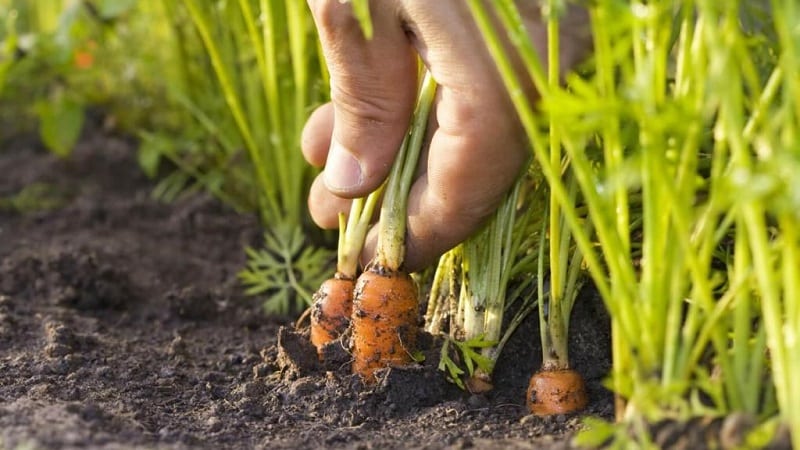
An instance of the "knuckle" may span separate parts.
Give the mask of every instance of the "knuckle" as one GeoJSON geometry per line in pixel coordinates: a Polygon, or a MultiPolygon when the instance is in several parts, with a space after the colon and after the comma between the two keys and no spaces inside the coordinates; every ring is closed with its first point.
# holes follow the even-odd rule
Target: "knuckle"
{"type": "Polygon", "coordinates": [[[380,128],[389,127],[409,111],[398,111],[398,101],[382,93],[380,89],[366,87],[371,83],[352,80],[344,83],[336,83],[331,92],[331,98],[336,107],[338,115],[348,121],[357,121],[360,126],[367,126],[380,128]]]}

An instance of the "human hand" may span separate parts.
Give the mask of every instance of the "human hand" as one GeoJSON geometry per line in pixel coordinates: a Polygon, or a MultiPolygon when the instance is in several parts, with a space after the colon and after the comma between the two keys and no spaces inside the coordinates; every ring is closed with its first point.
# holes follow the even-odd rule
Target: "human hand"
{"type": "MultiPolygon", "coordinates": [[[[351,6],[338,0],[309,0],[331,77],[331,102],[320,107],[311,115],[303,131],[302,148],[305,158],[315,166],[326,167],[310,188],[309,209],[315,222],[323,228],[337,228],[339,212],[348,212],[350,199],[366,195],[379,186],[388,174],[409,124],[417,93],[418,55],[439,84],[417,177],[409,194],[405,268],[409,271],[419,270],[473,233],[494,212],[530,154],[528,142],[494,64],[463,0],[373,0],[370,5],[375,35],[369,41],[364,38],[351,6]]],[[[586,49],[587,19],[583,11],[572,7],[561,25],[561,67],[571,67],[586,49]]],[[[546,55],[546,30],[534,1],[519,4],[529,33],[541,55],[546,55]]],[[[374,254],[376,237],[374,229],[367,241],[362,260],[369,260],[374,254]]],[[[528,95],[535,97],[532,87],[528,95]]]]}

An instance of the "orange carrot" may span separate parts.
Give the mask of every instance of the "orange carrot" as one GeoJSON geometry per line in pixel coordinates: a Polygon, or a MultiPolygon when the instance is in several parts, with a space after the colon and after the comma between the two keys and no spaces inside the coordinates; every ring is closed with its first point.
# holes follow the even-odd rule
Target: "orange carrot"
{"type": "Polygon", "coordinates": [[[336,276],[325,281],[313,297],[314,302],[311,314],[310,339],[312,343],[317,349],[320,359],[325,345],[337,339],[349,327],[352,310],[352,299],[355,283],[354,279],[337,272],[336,276]]]}
{"type": "Polygon", "coordinates": [[[569,413],[578,411],[586,407],[588,403],[588,398],[584,381],[581,375],[576,371],[571,369],[549,368],[545,367],[531,377],[526,398],[527,406],[532,414],[543,416],[569,413]]]}
{"type": "Polygon", "coordinates": [[[407,197],[416,168],[425,132],[428,116],[435,92],[435,83],[430,75],[426,73],[421,88],[410,130],[403,142],[386,184],[386,194],[381,208],[376,259],[369,264],[356,283],[352,320],[352,334],[351,347],[353,359],[352,369],[367,382],[375,382],[374,371],[380,368],[404,365],[411,362],[415,353],[418,328],[418,289],[412,278],[401,270],[405,253],[406,213],[407,197]]]}
{"type": "Polygon", "coordinates": [[[353,370],[368,379],[372,380],[374,370],[384,367],[405,365],[412,362],[412,353],[416,347],[418,307],[418,290],[415,282],[409,275],[401,271],[386,271],[373,264],[359,278],[356,286],[352,320],[353,332],[352,348],[354,357],[353,370]]]}

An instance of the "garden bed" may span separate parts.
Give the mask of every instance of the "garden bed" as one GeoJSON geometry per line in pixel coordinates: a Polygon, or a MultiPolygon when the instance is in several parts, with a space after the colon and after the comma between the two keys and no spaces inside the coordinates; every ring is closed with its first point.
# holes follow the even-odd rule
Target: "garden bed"
{"type": "MultiPolygon", "coordinates": [[[[450,385],[436,369],[437,349],[431,348],[422,367],[389,372],[378,386],[365,388],[346,366],[322,367],[304,362],[305,342],[293,329],[292,318],[265,316],[257,299],[245,297],[235,275],[245,264],[244,246],[258,244],[261,229],[254,217],[237,214],[204,194],[189,194],[168,205],[151,199],[152,183],[136,168],[134,143],[93,126],[87,130],[70,159],[61,160],[46,152],[37,140],[23,136],[5,140],[0,148],[0,199],[0,440],[0,445],[10,449],[29,442],[36,448],[472,448],[571,448],[570,439],[584,415],[539,418],[527,415],[523,397],[530,374],[539,366],[540,353],[536,316],[531,315],[512,338],[497,364],[495,390],[486,396],[470,395],[450,385]]],[[[612,395],[600,384],[611,366],[607,322],[600,299],[587,289],[574,309],[571,362],[587,379],[592,400],[586,414],[612,418],[612,395]]]]}

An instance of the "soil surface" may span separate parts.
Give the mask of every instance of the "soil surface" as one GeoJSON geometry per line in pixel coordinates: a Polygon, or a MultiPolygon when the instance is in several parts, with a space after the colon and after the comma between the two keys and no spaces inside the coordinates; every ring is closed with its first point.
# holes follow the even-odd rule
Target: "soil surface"
{"type": "Polygon", "coordinates": [[[524,405],[527,382],[541,360],[535,315],[530,315],[510,341],[495,368],[495,389],[486,395],[472,395],[453,387],[436,369],[437,351],[432,345],[424,364],[408,369],[387,371],[376,386],[366,387],[342,365],[318,365],[302,331],[295,331],[291,317],[266,316],[258,299],[245,297],[235,274],[245,265],[244,245],[259,245],[260,226],[252,216],[239,215],[205,194],[187,195],[168,205],[151,199],[152,183],[137,169],[134,142],[96,129],[86,132],[71,158],[63,160],[48,154],[34,138],[7,138],[0,146],[0,344],[0,448],[149,448],[172,449],[194,448],[497,449],[572,449],[570,439],[586,415],[612,418],[612,396],[601,384],[610,367],[608,320],[598,296],[585,291],[577,303],[572,322],[571,356],[574,367],[586,377],[591,400],[588,409],[579,415],[541,418],[528,415],[524,405]]]}

